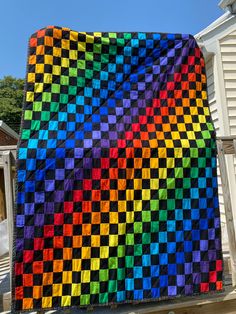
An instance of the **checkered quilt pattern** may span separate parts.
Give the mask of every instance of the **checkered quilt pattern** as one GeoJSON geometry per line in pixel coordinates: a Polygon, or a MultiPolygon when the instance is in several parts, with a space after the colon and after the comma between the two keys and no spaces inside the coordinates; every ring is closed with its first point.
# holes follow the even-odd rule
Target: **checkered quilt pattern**
{"type": "Polygon", "coordinates": [[[156,300],[222,290],[222,260],[217,186],[215,134],[208,107],[204,61],[200,49],[191,35],[155,33],[76,32],[66,28],[48,27],[33,34],[30,39],[23,116],[17,163],[17,200],[15,218],[13,297],[13,309],[17,311],[58,308],[156,300]]]}

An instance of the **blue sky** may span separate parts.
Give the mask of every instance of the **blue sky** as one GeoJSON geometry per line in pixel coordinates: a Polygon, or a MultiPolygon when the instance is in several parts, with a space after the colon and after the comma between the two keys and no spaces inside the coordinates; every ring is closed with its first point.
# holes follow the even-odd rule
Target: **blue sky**
{"type": "Polygon", "coordinates": [[[35,31],[48,25],[64,26],[79,31],[150,31],[155,32],[188,33],[195,34],[207,26],[224,13],[218,6],[219,0],[37,0],[2,0],[0,14],[0,35],[1,41],[0,48],[0,78],[6,75],[11,75],[17,77],[25,77],[28,39],[35,31]]]}

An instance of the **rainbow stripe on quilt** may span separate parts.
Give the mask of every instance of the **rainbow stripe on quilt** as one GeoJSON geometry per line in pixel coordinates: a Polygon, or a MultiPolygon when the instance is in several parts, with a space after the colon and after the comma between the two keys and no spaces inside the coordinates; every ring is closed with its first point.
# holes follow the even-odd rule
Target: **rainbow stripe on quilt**
{"type": "Polygon", "coordinates": [[[30,39],[25,101],[17,164],[17,194],[13,291],[14,307],[16,311],[84,306],[169,298],[213,291],[222,289],[222,260],[217,186],[215,134],[208,107],[204,61],[194,38],[189,35],[149,33],[85,33],[72,31],[66,28],[49,27],[35,33],[30,39]]]}

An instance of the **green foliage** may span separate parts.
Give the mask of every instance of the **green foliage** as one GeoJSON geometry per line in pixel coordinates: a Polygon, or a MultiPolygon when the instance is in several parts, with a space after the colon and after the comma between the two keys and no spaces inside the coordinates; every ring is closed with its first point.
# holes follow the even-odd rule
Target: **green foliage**
{"type": "Polygon", "coordinates": [[[6,76],[2,79],[0,79],[0,119],[8,125],[17,132],[19,132],[21,117],[22,109],[24,94],[24,80],[15,78],[11,76],[6,76]]]}

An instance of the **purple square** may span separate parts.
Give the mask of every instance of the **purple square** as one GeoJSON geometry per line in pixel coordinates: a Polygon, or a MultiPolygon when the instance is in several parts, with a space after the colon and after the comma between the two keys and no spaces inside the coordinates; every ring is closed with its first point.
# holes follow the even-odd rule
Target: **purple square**
{"type": "Polygon", "coordinates": [[[135,90],[134,90],[130,92],[130,98],[133,99],[138,99],[138,92],[135,90]]]}
{"type": "Polygon", "coordinates": [[[113,131],[110,131],[109,134],[109,138],[110,140],[114,140],[117,139],[117,132],[113,131]]]}
{"type": "Polygon", "coordinates": [[[177,290],[176,286],[168,286],[168,296],[176,296],[177,294],[177,290]]]}
{"type": "Polygon", "coordinates": [[[65,179],[64,184],[64,189],[65,191],[69,191],[73,190],[73,188],[74,180],[70,179],[65,179]]]}
{"type": "Polygon", "coordinates": [[[45,191],[53,191],[55,188],[55,181],[53,180],[45,180],[45,191]]]}
{"type": "Polygon", "coordinates": [[[55,174],[55,179],[58,180],[64,180],[65,174],[65,170],[63,169],[56,169],[55,174]]]}
{"type": "Polygon", "coordinates": [[[28,239],[30,239],[34,238],[34,226],[25,226],[24,229],[24,237],[28,239]]]}
{"type": "Polygon", "coordinates": [[[83,178],[83,169],[75,169],[74,171],[74,175],[76,180],[82,180],[83,178]]]}
{"type": "Polygon", "coordinates": [[[44,224],[44,214],[36,214],[34,218],[34,225],[37,226],[43,226],[44,224]]]}
{"type": "Polygon", "coordinates": [[[136,107],[130,109],[132,117],[133,116],[138,116],[139,110],[138,112],[138,108],[134,108],[136,107]]]}
{"type": "Polygon", "coordinates": [[[24,247],[24,240],[22,239],[16,239],[16,251],[22,251],[24,247]]]}
{"type": "Polygon", "coordinates": [[[216,251],[214,250],[209,250],[208,253],[208,257],[209,261],[215,261],[216,259],[216,251]]]}
{"type": "Polygon", "coordinates": [[[185,276],[183,275],[177,275],[177,286],[179,286],[180,287],[185,285],[185,276]]]}
{"type": "Polygon", "coordinates": [[[152,82],[153,78],[153,75],[151,74],[146,74],[145,77],[145,82],[152,82]]]}
{"type": "Polygon", "coordinates": [[[138,102],[138,108],[145,108],[146,106],[146,100],[144,99],[139,99],[137,100],[138,102]]]}
{"type": "Polygon", "coordinates": [[[52,202],[45,202],[44,205],[44,213],[46,214],[50,214],[54,213],[54,203],[52,202]]]}
{"type": "Polygon", "coordinates": [[[215,229],[209,229],[208,232],[208,239],[210,240],[214,240],[215,238],[215,229]]]}
{"type": "Polygon", "coordinates": [[[131,123],[131,116],[124,116],[123,119],[124,123],[129,124],[131,123]]]}
{"type": "Polygon", "coordinates": [[[101,123],[100,125],[101,131],[105,132],[109,130],[109,128],[108,123],[101,123]]]}
{"type": "Polygon", "coordinates": [[[124,124],[122,123],[117,123],[116,126],[117,131],[119,132],[123,132],[124,130],[124,124]]]}
{"type": "Polygon", "coordinates": [[[145,90],[145,83],[143,82],[139,82],[138,85],[138,90],[145,90]]]}
{"type": "Polygon", "coordinates": [[[192,255],[193,257],[193,262],[200,262],[201,257],[200,252],[201,251],[193,251],[192,255]]]}
{"type": "Polygon", "coordinates": [[[130,99],[123,99],[123,107],[125,108],[129,108],[130,106],[130,99]]]}
{"type": "Polygon", "coordinates": [[[23,215],[17,215],[16,218],[16,225],[17,227],[21,227],[24,226],[25,220],[25,216],[23,215]]]}
{"type": "Polygon", "coordinates": [[[209,272],[209,262],[205,261],[201,261],[203,262],[200,262],[200,268],[201,272],[207,272],[205,273],[209,272]]]}
{"type": "Polygon", "coordinates": [[[106,139],[102,139],[101,142],[101,147],[109,147],[109,140],[106,139]]]}
{"type": "Polygon", "coordinates": [[[92,167],[92,158],[84,158],[83,161],[83,167],[86,169],[91,169],[92,167]]]}
{"type": "Polygon", "coordinates": [[[117,116],[121,115],[122,116],[124,112],[122,107],[116,107],[116,115],[119,115],[117,116]]]}
{"type": "Polygon", "coordinates": [[[160,72],[160,66],[158,65],[154,65],[153,68],[153,74],[159,74],[160,72]]]}
{"type": "Polygon", "coordinates": [[[116,116],[114,115],[108,115],[108,122],[111,124],[115,124],[116,122],[116,116]]]}
{"type": "Polygon", "coordinates": [[[146,91],[145,92],[145,99],[152,99],[153,98],[153,94],[152,90],[148,90],[146,91]]]}
{"type": "Polygon", "coordinates": [[[35,192],[35,203],[44,203],[45,199],[45,195],[44,192],[35,192]]]}
{"type": "Polygon", "coordinates": [[[25,203],[24,211],[25,215],[30,215],[34,214],[34,203],[25,203]]]}
{"type": "Polygon", "coordinates": [[[196,284],[200,284],[201,282],[201,274],[199,273],[193,273],[193,283],[196,284]]]}
{"type": "Polygon", "coordinates": [[[186,285],[185,288],[185,293],[186,295],[190,295],[193,294],[193,286],[191,285],[186,285]]]}
{"type": "Polygon", "coordinates": [[[100,158],[101,156],[101,150],[102,149],[98,148],[93,147],[92,150],[92,154],[93,158],[100,158]]]}
{"type": "Polygon", "coordinates": [[[84,139],[84,148],[91,148],[93,146],[92,141],[92,139],[84,139]]]}
{"type": "Polygon", "coordinates": [[[63,202],[64,200],[64,191],[54,191],[54,198],[55,202],[63,202]]]}
{"type": "Polygon", "coordinates": [[[184,267],[185,265],[185,274],[191,274],[192,272],[192,263],[185,263],[184,267]]]}
{"type": "Polygon", "coordinates": [[[72,158],[65,158],[65,169],[73,169],[74,167],[74,159],[72,158]]]}
{"type": "Polygon", "coordinates": [[[92,134],[92,138],[95,139],[100,139],[101,137],[101,131],[93,131],[92,134]]]}
{"type": "Polygon", "coordinates": [[[208,249],[208,240],[200,240],[200,250],[203,251],[207,251],[208,249]]]}
{"type": "Polygon", "coordinates": [[[74,153],[75,158],[82,158],[83,156],[83,148],[75,148],[74,153]]]}

